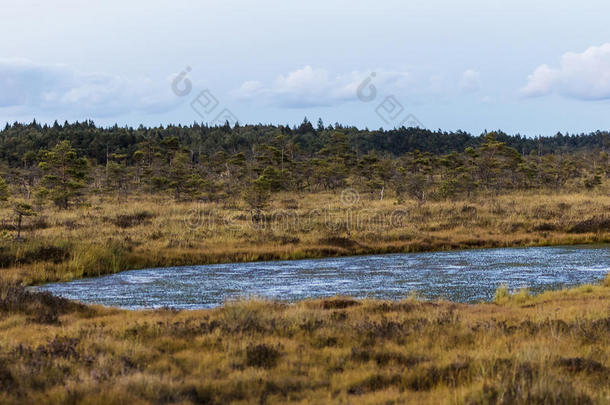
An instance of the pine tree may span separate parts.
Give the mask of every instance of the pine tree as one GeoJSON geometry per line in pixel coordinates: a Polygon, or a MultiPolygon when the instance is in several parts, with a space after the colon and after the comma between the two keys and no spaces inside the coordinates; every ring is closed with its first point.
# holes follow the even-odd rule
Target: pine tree
{"type": "Polygon", "coordinates": [[[15,202],[13,206],[13,210],[17,218],[17,232],[16,239],[21,240],[22,221],[24,216],[25,217],[33,216],[37,215],[33,209],[31,205],[24,202],[15,202]]]}
{"type": "Polygon", "coordinates": [[[44,175],[41,182],[42,187],[39,192],[55,203],[59,208],[64,209],[68,208],[72,200],[82,196],[82,190],[85,188],[88,169],[87,159],[79,157],[68,140],[59,142],[53,149],[42,153],[42,161],[38,164],[44,175]]]}
{"type": "Polygon", "coordinates": [[[260,211],[267,205],[270,198],[270,187],[269,181],[264,177],[262,176],[257,179],[251,182],[250,186],[246,190],[244,194],[244,199],[248,205],[253,209],[251,210],[260,211]]]}

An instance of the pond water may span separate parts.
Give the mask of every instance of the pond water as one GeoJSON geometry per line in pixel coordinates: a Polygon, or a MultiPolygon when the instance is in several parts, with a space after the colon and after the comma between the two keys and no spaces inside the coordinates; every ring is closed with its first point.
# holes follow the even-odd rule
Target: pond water
{"type": "Polygon", "coordinates": [[[127,271],[112,275],[44,285],[38,288],[57,295],[84,302],[134,309],[166,307],[185,309],[216,307],[231,299],[255,296],[287,301],[341,295],[360,298],[403,299],[415,290],[419,296],[430,299],[440,298],[460,302],[474,302],[491,300],[497,287],[505,283],[511,289],[526,287],[535,292],[601,281],[610,270],[610,244],[590,246],[512,248],[347,257],[309,260],[239,263],[161,268],[127,271]]]}

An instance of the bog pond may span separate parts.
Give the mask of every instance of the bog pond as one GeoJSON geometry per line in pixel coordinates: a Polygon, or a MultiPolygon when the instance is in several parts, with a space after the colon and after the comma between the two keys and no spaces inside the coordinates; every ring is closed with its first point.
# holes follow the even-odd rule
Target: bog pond
{"type": "Polygon", "coordinates": [[[290,261],[257,262],[160,268],[126,271],[112,275],[44,285],[37,288],[57,295],[87,303],[93,303],[132,309],[167,307],[182,309],[209,308],[221,305],[228,300],[237,298],[258,297],[288,301],[341,295],[359,298],[403,299],[413,292],[426,299],[444,299],[460,302],[474,302],[491,300],[497,287],[504,284],[512,290],[527,287],[534,293],[582,284],[600,282],[610,270],[610,245],[487,249],[459,251],[363,256],[290,261]]]}

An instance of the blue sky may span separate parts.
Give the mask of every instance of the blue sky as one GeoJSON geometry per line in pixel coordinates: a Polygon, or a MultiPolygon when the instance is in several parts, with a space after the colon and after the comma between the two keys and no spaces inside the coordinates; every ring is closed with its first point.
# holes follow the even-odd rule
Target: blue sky
{"type": "Polygon", "coordinates": [[[276,1],[139,1],[21,0],[17,2],[3,1],[0,13],[0,122],[92,119],[101,124],[146,125],[211,121],[227,112],[242,123],[299,123],[305,115],[314,121],[321,116],[326,123],[340,122],[368,128],[391,127],[414,118],[429,129],[480,131],[496,129],[531,135],[610,129],[610,3],[599,1],[521,1],[504,2],[469,0],[460,2],[438,1],[276,1]],[[358,88],[370,92],[373,85],[376,97],[358,97],[358,88]],[[183,72],[182,80],[171,84],[183,72]],[[216,108],[208,114],[205,106],[216,108]]]}

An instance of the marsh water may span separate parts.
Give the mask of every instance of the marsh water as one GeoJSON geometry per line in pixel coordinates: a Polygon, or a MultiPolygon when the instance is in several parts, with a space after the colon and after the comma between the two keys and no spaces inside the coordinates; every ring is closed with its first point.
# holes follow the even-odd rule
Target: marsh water
{"type": "Polygon", "coordinates": [[[361,298],[401,299],[414,292],[427,299],[445,299],[460,302],[476,302],[492,299],[497,286],[505,284],[512,290],[525,287],[535,292],[601,281],[610,270],[610,245],[587,246],[484,249],[480,250],[363,256],[306,260],[241,263],[160,268],[128,271],[106,276],[45,285],[38,288],[61,296],[85,302],[134,309],[166,307],[186,309],[215,307],[221,305],[227,300],[254,296],[287,301],[340,295],[361,298]]]}

